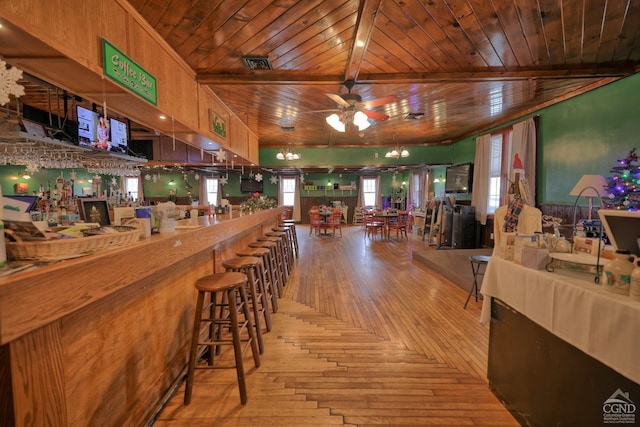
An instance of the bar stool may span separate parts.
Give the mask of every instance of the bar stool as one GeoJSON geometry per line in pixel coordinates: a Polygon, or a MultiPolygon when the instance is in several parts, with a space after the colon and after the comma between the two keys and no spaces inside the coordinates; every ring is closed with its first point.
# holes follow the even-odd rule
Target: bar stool
{"type": "Polygon", "coordinates": [[[276,243],[276,256],[284,274],[283,287],[288,280],[289,274],[290,273],[289,268],[286,257],[284,247],[284,241],[282,237],[276,236],[269,236],[265,234],[265,236],[260,237],[256,240],[261,241],[268,241],[276,243]]]}
{"type": "Polygon", "coordinates": [[[468,303],[471,295],[475,293],[475,301],[478,302],[478,294],[479,290],[478,283],[478,277],[483,276],[487,265],[490,259],[490,256],[478,255],[471,255],[469,259],[473,273],[474,279],[472,287],[470,290],[464,305],[463,308],[466,309],[468,303]]]}
{"type": "Polygon", "coordinates": [[[294,260],[293,251],[293,246],[290,239],[290,234],[283,228],[277,227],[273,227],[271,232],[266,232],[265,236],[275,237],[279,237],[283,239],[283,249],[285,258],[290,272],[293,267],[293,258],[294,260]]]}
{"type": "Polygon", "coordinates": [[[249,256],[261,258],[262,264],[259,269],[262,276],[267,300],[271,302],[271,308],[273,313],[276,313],[278,309],[278,298],[274,276],[275,274],[270,262],[270,250],[267,248],[254,248],[248,247],[238,251],[236,255],[241,257],[244,256],[249,256]]]}
{"type": "Polygon", "coordinates": [[[246,405],[247,399],[243,361],[243,355],[247,348],[251,347],[255,368],[260,366],[259,353],[252,324],[245,287],[247,283],[247,276],[242,273],[231,272],[214,274],[202,277],[196,281],[195,286],[198,292],[196,303],[185,390],[184,404],[188,405],[191,400],[194,379],[195,369],[221,369],[236,368],[241,403],[246,405]],[[214,365],[214,355],[218,353],[221,345],[230,345],[234,346],[235,366],[214,365]],[[197,365],[199,346],[206,346],[207,365],[197,365]],[[205,340],[201,338],[201,323],[209,323],[205,340]],[[231,340],[223,338],[223,330],[231,329],[231,340]],[[207,293],[210,297],[207,307],[203,307],[207,293]],[[222,294],[217,298],[218,293],[222,294]]]}
{"type": "Polygon", "coordinates": [[[284,227],[286,227],[290,229],[293,237],[293,241],[296,259],[297,258],[299,257],[299,247],[297,235],[296,231],[295,220],[291,219],[288,219],[280,221],[279,226],[284,227]]]}
{"type": "Polygon", "coordinates": [[[256,241],[248,244],[248,248],[265,248],[269,250],[269,259],[268,263],[270,266],[270,270],[274,272],[274,283],[279,297],[283,297],[283,289],[285,277],[284,274],[284,265],[279,260],[277,246],[278,246],[276,242],[266,241],[256,241]]]}
{"type": "Polygon", "coordinates": [[[273,227],[271,232],[282,232],[286,234],[289,247],[289,251],[291,258],[292,265],[296,254],[296,249],[295,247],[293,231],[291,227],[286,225],[280,225],[282,226],[273,227]]]}
{"type": "Polygon", "coordinates": [[[256,257],[237,257],[223,261],[222,266],[229,272],[240,272],[246,274],[248,279],[247,287],[249,291],[249,296],[250,306],[253,312],[253,322],[256,333],[260,354],[264,353],[264,343],[262,333],[262,323],[261,318],[264,319],[265,327],[267,332],[271,330],[271,318],[263,283],[261,279],[260,271],[261,259],[256,257]]]}

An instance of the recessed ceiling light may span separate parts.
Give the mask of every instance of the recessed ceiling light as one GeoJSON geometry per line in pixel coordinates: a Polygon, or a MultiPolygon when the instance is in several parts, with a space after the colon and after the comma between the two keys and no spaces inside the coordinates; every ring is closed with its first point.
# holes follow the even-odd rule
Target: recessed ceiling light
{"type": "Polygon", "coordinates": [[[166,116],[165,115],[161,115],[158,117],[162,120],[165,120],[166,118],[166,116]]]}

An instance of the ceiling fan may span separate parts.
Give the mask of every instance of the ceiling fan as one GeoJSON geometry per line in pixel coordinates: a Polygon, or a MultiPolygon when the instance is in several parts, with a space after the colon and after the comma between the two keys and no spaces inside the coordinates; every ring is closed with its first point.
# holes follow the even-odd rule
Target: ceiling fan
{"type": "Polygon", "coordinates": [[[354,80],[349,80],[343,83],[349,92],[345,94],[325,94],[331,99],[338,104],[338,110],[323,110],[326,111],[336,111],[326,118],[327,123],[339,132],[345,132],[347,124],[352,123],[361,131],[370,126],[369,118],[374,120],[381,121],[387,120],[389,115],[369,110],[371,108],[399,101],[395,95],[386,96],[362,102],[361,95],[350,92],[355,84],[354,80]]]}

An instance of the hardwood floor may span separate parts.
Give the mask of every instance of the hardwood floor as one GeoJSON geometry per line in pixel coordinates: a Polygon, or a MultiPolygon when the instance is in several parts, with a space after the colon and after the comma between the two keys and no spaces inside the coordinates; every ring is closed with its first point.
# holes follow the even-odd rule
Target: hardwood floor
{"type": "Polygon", "coordinates": [[[155,427],[184,426],[475,426],[518,426],[516,421],[489,390],[486,379],[488,327],[479,324],[481,304],[471,300],[466,311],[462,309],[467,293],[438,274],[412,261],[412,250],[428,247],[418,236],[409,236],[409,241],[384,241],[365,239],[359,226],[343,227],[343,238],[309,235],[309,226],[297,225],[301,255],[286,286],[278,313],[273,315],[273,330],[265,335],[265,350],[259,367],[254,369],[250,354],[245,355],[249,403],[241,406],[234,370],[196,371],[192,401],[189,406],[183,406],[184,384],[180,386],[155,421],[155,427]]]}

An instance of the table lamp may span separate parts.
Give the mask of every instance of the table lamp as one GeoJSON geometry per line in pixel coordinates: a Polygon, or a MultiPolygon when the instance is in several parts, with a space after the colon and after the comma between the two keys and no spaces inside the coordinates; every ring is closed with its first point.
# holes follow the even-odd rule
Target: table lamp
{"type": "Polygon", "coordinates": [[[570,193],[571,196],[577,196],[576,205],[580,196],[588,197],[589,201],[588,220],[592,219],[593,198],[598,198],[602,207],[601,198],[606,196],[605,188],[607,188],[607,183],[605,179],[602,175],[583,175],[573,188],[570,193]]]}

